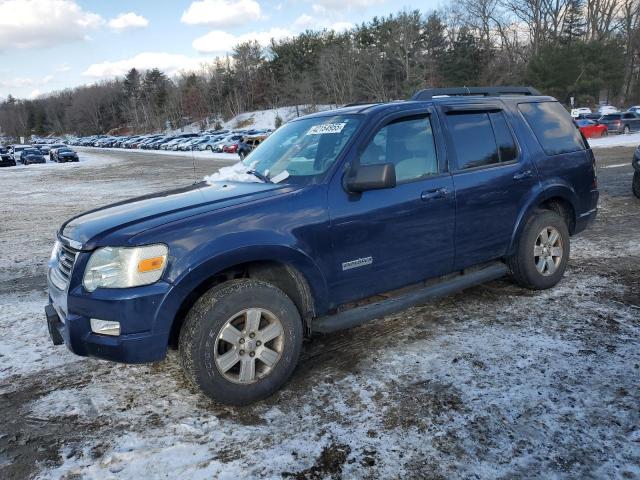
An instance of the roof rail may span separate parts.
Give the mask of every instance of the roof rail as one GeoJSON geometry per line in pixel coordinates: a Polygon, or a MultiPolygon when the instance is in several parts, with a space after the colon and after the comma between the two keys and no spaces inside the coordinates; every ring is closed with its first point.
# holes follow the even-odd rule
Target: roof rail
{"type": "Polygon", "coordinates": [[[494,97],[506,95],[542,95],[539,91],[532,87],[526,87],[499,86],[495,87],[460,87],[423,89],[415,93],[411,99],[425,101],[437,96],[479,96],[494,97]]]}

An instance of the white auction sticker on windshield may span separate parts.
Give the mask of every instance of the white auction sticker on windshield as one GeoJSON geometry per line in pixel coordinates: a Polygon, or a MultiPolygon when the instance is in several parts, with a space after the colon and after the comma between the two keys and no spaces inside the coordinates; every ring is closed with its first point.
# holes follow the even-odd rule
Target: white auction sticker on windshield
{"type": "Polygon", "coordinates": [[[307,133],[307,135],[330,134],[336,133],[340,133],[343,129],[347,123],[333,123],[331,124],[324,124],[313,126],[307,133]]]}

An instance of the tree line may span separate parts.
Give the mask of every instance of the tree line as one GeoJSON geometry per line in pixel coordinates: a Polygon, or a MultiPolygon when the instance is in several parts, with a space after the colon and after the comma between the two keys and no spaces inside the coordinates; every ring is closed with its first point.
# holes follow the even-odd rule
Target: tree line
{"type": "Polygon", "coordinates": [[[404,10],[386,17],[377,17],[343,32],[310,30],[293,37],[272,41],[267,49],[252,41],[238,44],[229,56],[202,64],[200,70],[169,77],[158,69],[143,71],[132,69],[123,77],[53,93],[31,100],[21,100],[10,96],[0,103],[0,129],[10,136],[72,133],[82,135],[110,132],[143,132],[179,127],[197,120],[209,127],[245,111],[299,104],[338,104],[405,99],[420,88],[450,86],[507,85],[531,85],[567,104],[572,96],[578,105],[594,105],[601,101],[622,105],[640,103],[640,0],[458,0],[447,8],[436,11],[404,10]]]}

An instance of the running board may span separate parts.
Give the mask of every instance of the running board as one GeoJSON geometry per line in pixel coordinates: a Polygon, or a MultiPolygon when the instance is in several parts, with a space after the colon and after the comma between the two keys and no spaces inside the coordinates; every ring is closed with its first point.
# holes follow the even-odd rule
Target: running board
{"type": "Polygon", "coordinates": [[[448,295],[485,282],[497,279],[507,274],[508,270],[507,266],[501,262],[495,262],[483,268],[451,278],[427,287],[412,291],[402,295],[347,310],[331,315],[318,318],[312,322],[312,331],[319,333],[328,333],[353,327],[375,319],[390,315],[414,306],[423,304],[432,299],[448,295]]]}

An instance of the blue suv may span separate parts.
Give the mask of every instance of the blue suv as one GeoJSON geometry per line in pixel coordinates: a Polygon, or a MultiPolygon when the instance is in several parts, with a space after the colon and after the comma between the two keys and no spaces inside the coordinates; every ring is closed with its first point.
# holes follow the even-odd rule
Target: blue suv
{"type": "Polygon", "coordinates": [[[48,267],[49,303],[45,309],[53,344],[65,343],[75,354],[128,363],[163,360],[169,347],[177,348],[187,377],[209,397],[228,404],[245,404],[262,399],[279,389],[295,370],[304,337],[350,327],[507,274],[526,289],[547,289],[562,278],[569,258],[570,237],[582,231],[596,218],[598,195],[594,155],[564,107],[528,87],[420,90],[410,101],[350,106],[299,118],[282,126],[236,166],[224,168],[200,184],[125,201],[84,213],[62,224],[48,267]]]}

